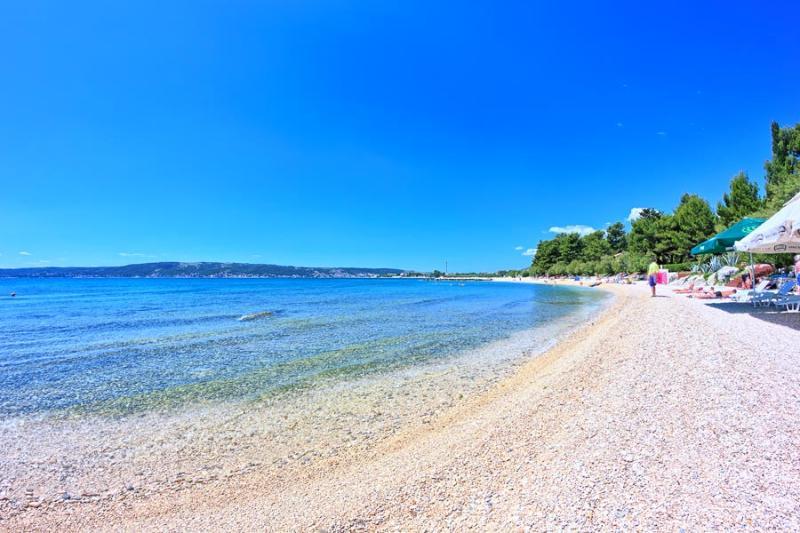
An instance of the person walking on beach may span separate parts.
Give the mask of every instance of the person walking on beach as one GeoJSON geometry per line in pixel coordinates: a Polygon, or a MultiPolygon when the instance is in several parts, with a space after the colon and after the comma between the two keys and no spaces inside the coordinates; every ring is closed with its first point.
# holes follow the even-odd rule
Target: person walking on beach
{"type": "Polygon", "coordinates": [[[659,265],[653,260],[648,267],[647,273],[648,275],[648,283],[651,289],[651,297],[656,297],[656,288],[657,276],[659,269],[659,265]]]}

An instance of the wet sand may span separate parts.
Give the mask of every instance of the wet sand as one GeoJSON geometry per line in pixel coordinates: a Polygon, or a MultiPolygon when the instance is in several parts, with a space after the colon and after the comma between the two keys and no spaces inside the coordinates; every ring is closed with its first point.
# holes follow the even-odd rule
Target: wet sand
{"type": "MultiPolygon", "coordinates": [[[[453,372],[429,376],[412,375],[401,385],[394,381],[377,385],[387,402],[369,403],[374,395],[359,396],[359,387],[339,391],[348,401],[318,404],[321,435],[330,432],[329,454],[303,456],[291,424],[302,426],[302,420],[264,420],[245,408],[234,427],[254,426],[253,434],[226,433],[212,415],[204,422],[192,417],[161,420],[155,413],[141,417],[141,428],[165,427],[163,439],[174,439],[175,457],[184,457],[187,473],[146,486],[118,478],[120,487],[98,487],[99,494],[78,494],[61,502],[42,497],[33,486],[26,503],[16,495],[0,502],[0,528],[48,530],[224,530],[479,529],[719,528],[800,529],[800,316],[753,315],[735,307],[705,304],[676,296],[651,299],[643,286],[609,286],[618,295],[614,304],[595,321],[506,375],[478,382],[472,390],[426,385],[450,379],[453,372]],[[209,453],[218,454],[220,467],[201,476],[195,467],[206,463],[209,453]],[[395,420],[375,411],[376,404],[393,409],[408,417],[395,420]],[[380,433],[381,438],[353,434],[352,428],[380,433]],[[381,432],[382,419],[392,430],[381,432]],[[283,457],[285,462],[258,458],[283,457]],[[282,444],[276,435],[289,435],[282,444]]],[[[138,456],[146,447],[133,432],[130,447],[103,451],[101,444],[86,451],[100,469],[115,460],[122,465],[153,464],[138,456]]],[[[29,459],[24,477],[47,480],[64,464],[29,459]]],[[[29,435],[47,431],[46,425],[31,424],[29,435]]],[[[32,454],[8,442],[13,454],[32,454]]],[[[78,427],[74,446],[80,446],[84,435],[78,427]]],[[[456,375],[452,383],[469,382],[456,375]]]]}

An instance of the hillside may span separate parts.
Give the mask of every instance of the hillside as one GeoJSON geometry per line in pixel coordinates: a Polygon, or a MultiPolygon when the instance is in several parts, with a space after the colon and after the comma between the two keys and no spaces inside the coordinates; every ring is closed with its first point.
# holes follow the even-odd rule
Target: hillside
{"type": "Polygon", "coordinates": [[[0,277],[23,277],[94,278],[117,277],[150,278],[319,278],[380,277],[400,274],[405,271],[400,269],[382,268],[311,267],[300,267],[263,264],[205,262],[159,262],[107,267],[44,267],[34,268],[0,269],[0,277]]]}

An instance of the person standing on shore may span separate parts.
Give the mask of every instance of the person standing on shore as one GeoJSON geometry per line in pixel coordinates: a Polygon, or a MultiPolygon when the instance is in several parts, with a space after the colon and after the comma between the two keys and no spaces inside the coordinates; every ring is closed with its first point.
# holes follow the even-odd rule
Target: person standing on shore
{"type": "Polygon", "coordinates": [[[652,261],[648,267],[647,273],[648,275],[648,283],[651,289],[651,297],[656,297],[656,289],[657,275],[659,270],[659,266],[656,261],[652,261]]]}
{"type": "MultiPolygon", "coordinates": [[[[794,255],[794,269],[795,277],[796,281],[800,282],[800,254],[794,255]]],[[[797,283],[796,287],[796,291],[800,294],[800,283],[797,283]]]]}

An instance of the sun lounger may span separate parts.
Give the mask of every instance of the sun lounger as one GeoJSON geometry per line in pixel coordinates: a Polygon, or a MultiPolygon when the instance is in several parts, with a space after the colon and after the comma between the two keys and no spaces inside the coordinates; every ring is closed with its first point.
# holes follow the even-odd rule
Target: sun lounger
{"type": "Polygon", "coordinates": [[[780,301],[776,302],[776,307],[781,308],[785,311],[792,312],[800,312],[800,295],[787,295],[780,301]]]}
{"type": "Polygon", "coordinates": [[[743,291],[739,291],[737,301],[744,303],[752,303],[756,306],[755,300],[759,299],[770,291],[765,291],[766,287],[770,285],[770,279],[760,281],[753,289],[743,291]]]}
{"type": "Polygon", "coordinates": [[[796,287],[796,282],[793,280],[787,280],[779,289],[777,292],[766,291],[756,294],[751,301],[755,307],[768,307],[773,304],[777,305],[781,301],[796,287]]]}

